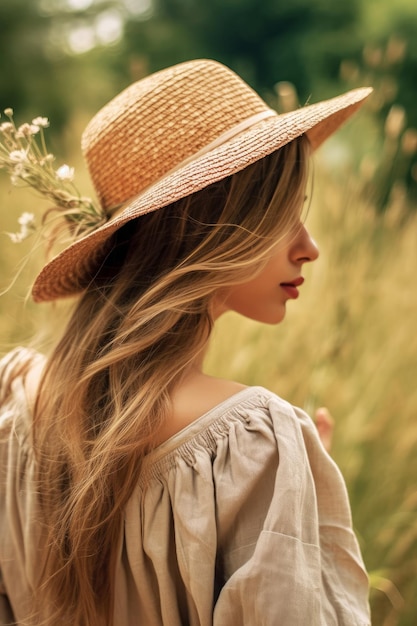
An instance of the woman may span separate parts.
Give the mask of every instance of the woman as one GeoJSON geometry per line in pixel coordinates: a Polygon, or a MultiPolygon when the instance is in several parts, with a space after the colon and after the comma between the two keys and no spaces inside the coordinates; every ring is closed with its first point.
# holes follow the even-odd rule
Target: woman
{"type": "Polygon", "coordinates": [[[81,626],[168,625],[369,625],[366,576],[351,525],[349,507],[342,477],[322,446],[310,418],[265,389],[208,377],[201,366],[214,321],[228,309],[264,323],[276,324],[283,320],[288,300],[297,298],[304,264],[316,260],[319,251],[302,222],[309,154],[356,110],[369,93],[365,88],[279,117],[241,79],[219,63],[204,60],[184,63],[139,81],[120,94],[95,116],[83,135],[83,148],[106,221],[75,241],[43,268],[32,289],[36,302],[79,294],[69,324],[48,360],[22,348],[4,357],[1,369],[1,555],[2,623],[64,624],[81,626]]]}

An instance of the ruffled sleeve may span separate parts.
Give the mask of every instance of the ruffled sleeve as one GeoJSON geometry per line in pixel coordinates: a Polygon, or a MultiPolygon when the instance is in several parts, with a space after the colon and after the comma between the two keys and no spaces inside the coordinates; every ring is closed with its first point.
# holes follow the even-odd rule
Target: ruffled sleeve
{"type": "MultiPolygon", "coordinates": [[[[279,624],[327,626],[368,626],[370,622],[368,599],[368,583],[359,549],[352,529],[349,505],[344,482],[338,469],[321,445],[311,421],[304,413],[279,400],[272,400],[268,403],[280,464],[275,472],[270,501],[261,530],[251,544],[240,545],[240,540],[232,535],[223,547],[223,559],[225,570],[225,582],[215,606],[214,626],[252,625],[273,626],[279,624]]],[[[246,501],[245,507],[256,509],[260,492],[265,488],[263,478],[255,489],[256,478],[254,476],[250,497],[246,501]]]]}

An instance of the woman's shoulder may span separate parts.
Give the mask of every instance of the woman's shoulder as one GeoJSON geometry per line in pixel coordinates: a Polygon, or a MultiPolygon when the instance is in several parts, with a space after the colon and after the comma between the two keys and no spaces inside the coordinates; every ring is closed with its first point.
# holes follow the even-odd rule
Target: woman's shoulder
{"type": "Polygon", "coordinates": [[[147,456],[147,467],[162,459],[162,467],[174,467],[178,458],[188,459],[191,452],[204,449],[210,454],[218,455],[218,444],[238,448],[242,455],[252,454],[252,447],[259,448],[268,441],[273,449],[287,445],[289,454],[305,456],[320,446],[318,434],[311,417],[303,410],[291,404],[273,391],[262,386],[247,386],[234,381],[203,376],[188,380],[172,394],[172,411],[165,423],[156,435],[152,451],[147,456]],[[230,431],[234,434],[230,440],[230,431]]]}
{"type": "Polygon", "coordinates": [[[246,388],[246,386],[238,382],[230,380],[217,378],[196,371],[182,380],[173,391],[171,397],[171,413],[168,419],[158,432],[155,443],[159,445],[196,421],[246,388]]]}
{"type": "Polygon", "coordinates": [[[248,386],[236,381],[222,378],[216,378],[200,372],[195,372],[184,378],[181,382],[173,391],[171,395],[171,413],[169,417],[156,434],[154,445],[158,446],[180,433],[197,428],[203,423],[214,421],[226,411],[234,411],[243,406],[246,413],[250,408],[254,410],[258,409],[267,410],[271,418],[286,415],[297,421],[309,420],[308,416],[302,410],[295,407],[272,391],[260,386],[248,386]]]}
{"type": "Polygon", "coordinates": [[[200,372],[187,377],[175,389],[171,395],[171,412],[166,421],[157,433],[154,442],[154,447],[158,447],[169,441],[181,442],[183,438],[188,439],[208,428],[218,428],[218,421],[232,414],[245,420],[256,415],[268,415],[267,422],[271,422],[273,413],[284,411],[292,411],[291,405],[270,390],[260,386],[248,386],[233,380],[212,377],[200,372]]]}
{"type": "Polygon", "coordinates": [[[242,399],[255,401],[255,405],[269,406],[271,401],[278,411],[287,411],[299,413],[304,413],[295,407],[271,390],[258,385],[249,386],[233,380],[214,377],[199,373],[184,380],[174,391],[171,396],[172,404],[172,422],[179,426],[194,422],[199,417],[215,411],[224,404],[240,403],[242,399]]]}

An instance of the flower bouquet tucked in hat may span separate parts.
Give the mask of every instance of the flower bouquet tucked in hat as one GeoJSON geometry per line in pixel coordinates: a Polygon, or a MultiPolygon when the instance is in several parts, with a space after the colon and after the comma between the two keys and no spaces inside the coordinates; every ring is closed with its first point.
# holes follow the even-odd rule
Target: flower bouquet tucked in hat
{"type": "MultiPolygon", "coordinates": [[[[30,123],[25,123],[16,128],[13,116],[13,110],[9,107],[3,112],[8,119],[0,124],[0,169],[4,169],[9,175],[13,185],[29,187],[51,201],[52,205],[44,217],[45,222],[46,215],[55,212],[64,217],[69,228],[72,237],[87,233],[101,225],[105,222],[105,215],[101,208],[96,206],[90,198],[81,195],[73,182],[74,169],[65,164],[56,169],[54,167],[55,156],[47,150],[44,131],[49,125],[47,117],[37,117],[30,123]]],[[[18,219],[20,227],[19,232],[7,234],[15,244],[21,242],[37,230],[34,215],[25,211],[18,219]]]]}

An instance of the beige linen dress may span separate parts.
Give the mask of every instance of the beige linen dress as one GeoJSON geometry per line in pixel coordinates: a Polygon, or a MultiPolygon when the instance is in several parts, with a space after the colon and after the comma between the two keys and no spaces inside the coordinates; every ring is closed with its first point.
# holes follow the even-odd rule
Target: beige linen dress
{"type": "MultiPolygon", "coordinates": [[[[344,482],[337,467],[324,450],[309,417],[262,387],[248,387],[220,404],[154,450],[147,458],[136,488],[126,508],[120,542],[116,578],[115,626],[368,626],[370,622],[368,602],[368,584],[356,538],[352,532],[349,506],[344,482]]],[[[0,624],[23,623],[28,614],[34,581],[42,566],[44,548],[33,481],[34,464],[30,431],[31,418],[23,386],[24,366],[40,356],[20,348],[0,361],[0,624]]]]}

